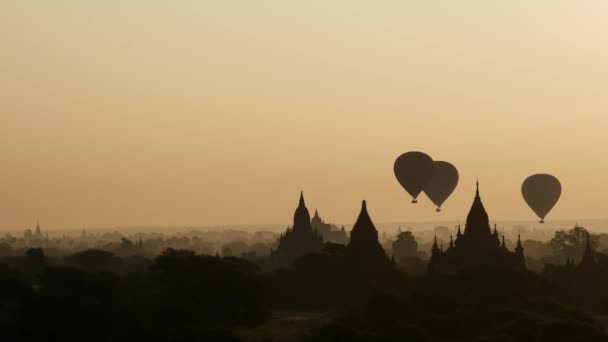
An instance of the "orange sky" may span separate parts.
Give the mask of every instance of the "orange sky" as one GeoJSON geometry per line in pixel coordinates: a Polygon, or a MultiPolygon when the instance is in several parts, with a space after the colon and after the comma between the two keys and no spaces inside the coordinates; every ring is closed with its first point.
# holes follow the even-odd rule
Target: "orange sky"
{"type": "Polygon", "coordinates": [[[389,1],[182,1],[134,0],[86,2],[73,0],[51,1],[8,0],[0,2],[0,214],[0,229],[29,227],[38,218],[49,228],[143,225],[289,223],[302,188],[310,209],[318,207],[326,220],[343,223],[354,222],[364,197],[375,221],[463,220],[472,200],[476,175],[481,179],[482,195],[492,219],[535,219],[520,196],[520,185],[528,174],[550,172],[562,180],[563,197],[548,218],[605,218],[608,187],[608,4],[604,1],[445,1],[427,2],[389,1]],[[427,200],[415,207],[393,177],[393,159],[409,150],[423,150],[438,160],[448,160],[459,168],[462,182],[439,216],[427,200]]]}

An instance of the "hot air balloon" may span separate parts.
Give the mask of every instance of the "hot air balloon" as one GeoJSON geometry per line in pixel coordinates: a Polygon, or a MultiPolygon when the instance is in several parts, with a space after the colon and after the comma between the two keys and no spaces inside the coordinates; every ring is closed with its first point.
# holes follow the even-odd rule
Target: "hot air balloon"
{"type": "Polygon", "coordinates": [[[443,161],[435,161],[431,180],[423,190],[425,193],[437,207],[436,211],[441,213],[441,206],[446,201],[456,188],[459,178],[459,174],[456,168],[450,163],[443,161]]]}
{"type": "Polygon", "coordinates": [[[432,158],[421,152],[407,152],[397,158],[394,165],[394,172],[397,179],[401,185],[413,198],[412,203],[417,203],[417,198],[418,196],[429,182],[431,180],[434,166],[432,158]]]}
{"type": "Polygon", "coordinates": [[[527,204],[536,214],[541,219],[540,224],[544,223],[544,219],[558,201],[560,197],[562,188],[558,179],[552,175],[546,174],[536,174],[527,178],[522,185],[522,194],[527,204]]]}

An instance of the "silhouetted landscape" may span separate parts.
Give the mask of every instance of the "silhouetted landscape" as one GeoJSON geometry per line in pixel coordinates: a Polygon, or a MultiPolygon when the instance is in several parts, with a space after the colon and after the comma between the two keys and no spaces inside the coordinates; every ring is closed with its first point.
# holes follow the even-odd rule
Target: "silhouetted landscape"
{"type": "Polygon", "coordinates": [[[208,232],[194,231],[184,234],[135,234],[127,237],[117,232],[94,234],[85,231],[73,236],[51,236],[39,226],[25,231],[22,237],[6,236],[0,240],[0,271],[2,331],[6,340],[25,341],[54,340],[127,341],[139,340],[154,341],[379,341],[401,339],[422,341],[604,341],[608,314],[608,253],[608,234],[596,234],[578,225],[555,231],[548,239],[527,239],[525,227],[512,228],[507,232],[492,228],[478,189],[464,226],[439,226],[419,237],[412,228],[395,227],[394,233],[381,240],[372,220],[373,205],[363,202],[353,227],[348,231],[324,221],[317,212],[311,219],[303,193],[296,205],[293,224],[284,233],[224,231],[208,232]]]}
{"type": "Polygon", "coordinates": [[[150,1],[0,0],[0,342],[200,342],[205,341],[280,342],[561,342],[608,342],[608,43],[608,1],[535,0],[531,1],[263,0],[150,1]]]}

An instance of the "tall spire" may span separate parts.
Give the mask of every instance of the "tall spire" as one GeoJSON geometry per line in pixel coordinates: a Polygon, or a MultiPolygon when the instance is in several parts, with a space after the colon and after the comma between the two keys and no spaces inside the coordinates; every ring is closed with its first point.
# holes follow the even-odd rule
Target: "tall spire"
{"type": "Polygon", "coordinates": [[[590,239],[591,239],[590,234],[588,231],[586,232],[587,238],[586,244],[581,263],[581,265],[587,265],[594,264],[595,262],[594,251],[593,251],[590,239]]]}
{"type": "Polygon", "coordinates": [[[518,234],[518,241],[515,250],[515,252],[518,256],[523,257],[523,248],[521,240],[520,234],[518,234]]]}
{"type": "Polygon", "coordinates": [[[367,205],[365,200],[363,199],[360,213],[350,233],[350,241],[346,248],[347,255],[361,261],[366,260],[364,264],[370,265],[370,259],[373,265],[374,261],[387,260],[385,252],[378,239],[378,233],[367,210],[367,205]]]}
{"type": "Polygon", "coordinates": [[[315,212],[311,222],[315,226],[323,223],[323,221],[320,217],[317,209],[315,209],[315,212]]]}
{"type": "Polygon", "coordinates": [[[351,231],[351,243],[372,242],[378,243],[378,233],[371,219],[367,210],[366,201],[363,199],[360,213],[351,231]]]}
{"type": "Polygon", "coordinates": [[[488,236],[492,234],[488,215],[481,200],[479,190],[479,183],[477,180],[476,189],[476,194],[470,211],[467,217],[467,221],[465,227],[464,235],[472,234],[478,236],[488,236]]]}
{"type": "Polygon", "coordinates": [[[305,205],[303,194],[303,192],[301,192],[299,203],[299,205],[294,214],[294,222],[293,229],[298,231],[302,229],[307,230],[312,230],[311,222],[310,217],[308,210],[305,205]]]}
{"type": "Polygon", "coordinates": [[[521,237],[519,233],[518,235],[518,240],[517,245],[515,249],[515,254],[517,259],[520,266],[520,267],[525,268],[525,262],[524,249],[521,242],[521,237]]]}
{"type": "Polygon", "coordinates": [[[518,234],[518,238],[517,247],[522,247],[521,238],[520,234],[518,234]]]}

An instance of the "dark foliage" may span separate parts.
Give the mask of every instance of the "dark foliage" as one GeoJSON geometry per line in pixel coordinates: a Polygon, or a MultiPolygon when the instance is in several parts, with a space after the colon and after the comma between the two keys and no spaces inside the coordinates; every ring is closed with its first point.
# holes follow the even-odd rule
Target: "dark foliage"
{"type": "Polygon", "coordinates": [[[128,341],[138,340],[155,341],[235,341],[239,339],[231,332],[235,327],[255,325],[260,323],[268,316],[260,273],[256,265],[240,259],[196,255],[187,251],[168,250],[152,262],[149,267],[143,267],[140,258],[121,259],[102,251],[87,251],[64,258],[63,265],[51,266],[46,264],[38,251],[28,252],[23,261],[23,272],[4,265],[0,266],[0,326],[4,341],[128,341]],[[124,269],[144,270],[124,273],[124,269]],[[133,262],[138,266],[124,265],[133,262]]]}
{"type": "Polygon", "coordinates": [[[598,258],[598,274],[574,273],[566,267],[541,274],[491,266],[479,266],[448,274],[411,276],[391,262],[353,262],[345,248],[337,245],[326,245],[321,253],[306,255],[295,260],[291,267],[263,273],[256,264],[239,258],[199,255],[190,251],[168,249],[153,260],[137,256],[121,257],[100,250],[89,250],[59,259],[48,259],[41,250],[29,250],[23,257],[6,259],[10,266],[0,264],[0,330],[5,341],[239,341],[243,330],[259,330],[254,340],[269,340],[277,326],[268,323],[274,321],[269,312],[319,312],[324,319],[298,336],[310,341],[580,341],[606,341],[601,326],[590,316],[608,313],[604,260],[598,258]]]}

